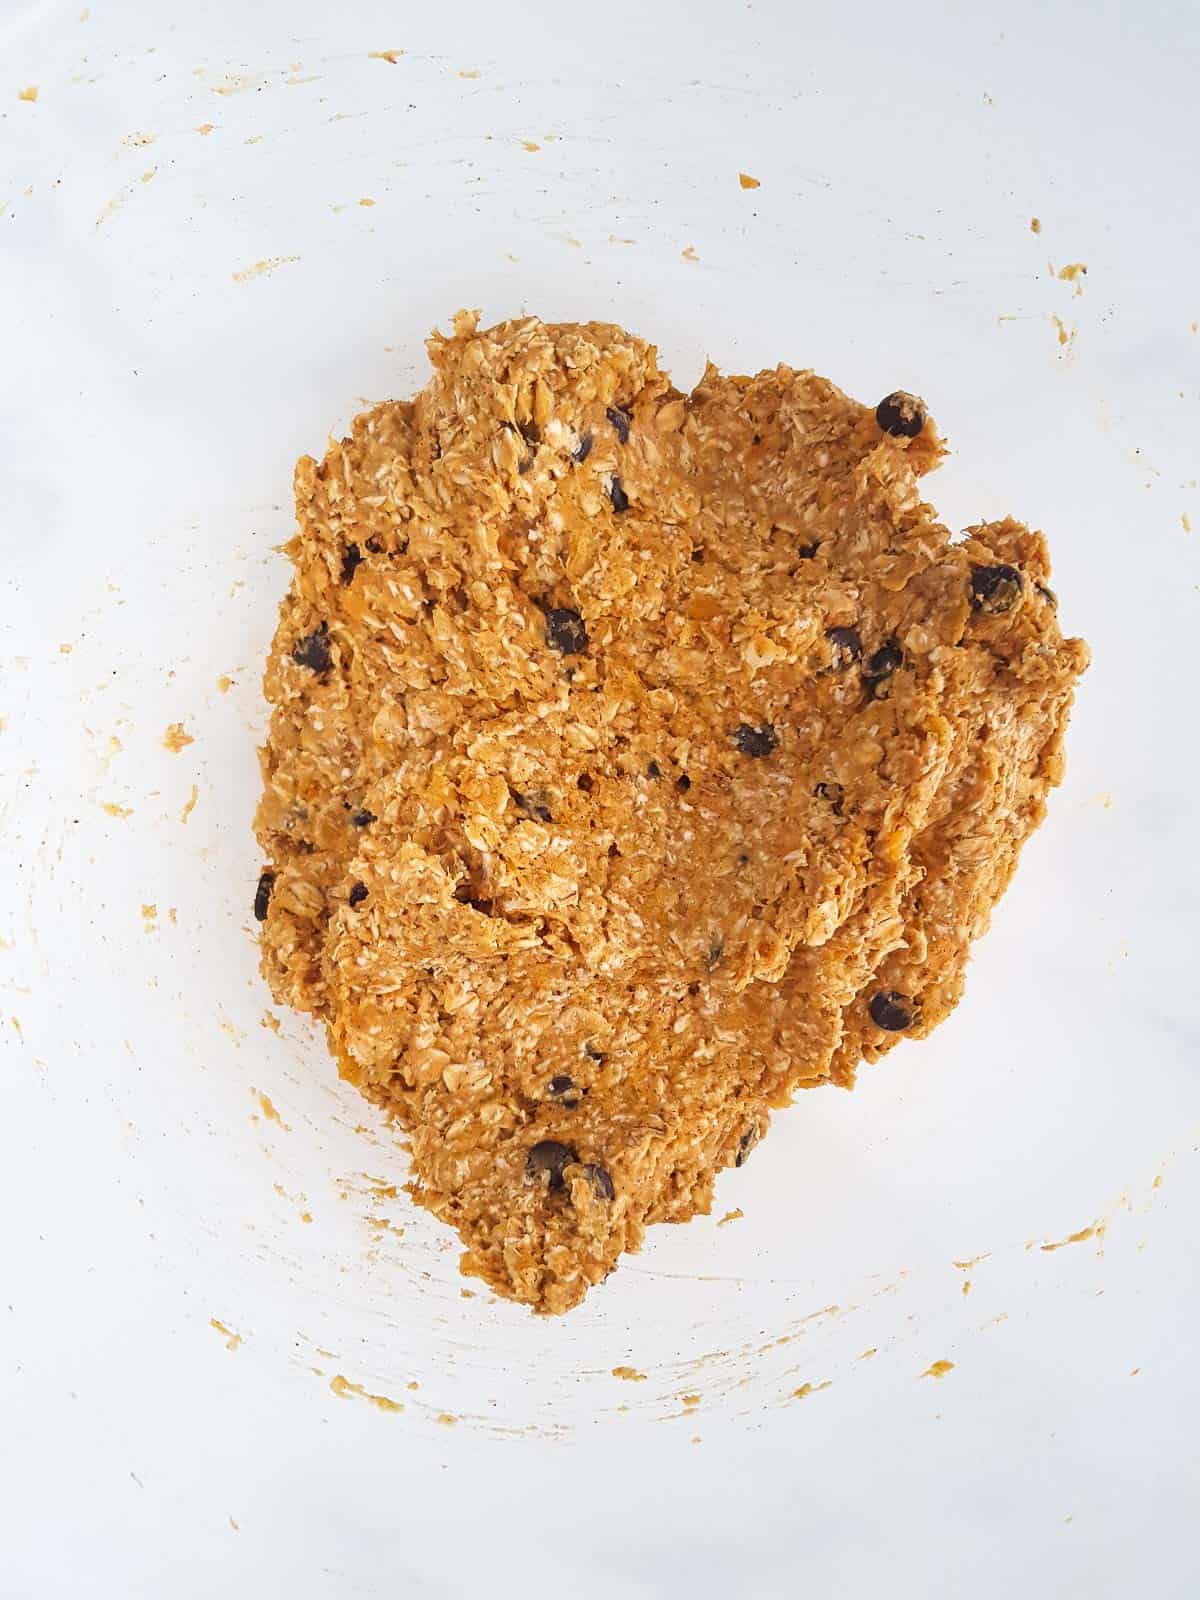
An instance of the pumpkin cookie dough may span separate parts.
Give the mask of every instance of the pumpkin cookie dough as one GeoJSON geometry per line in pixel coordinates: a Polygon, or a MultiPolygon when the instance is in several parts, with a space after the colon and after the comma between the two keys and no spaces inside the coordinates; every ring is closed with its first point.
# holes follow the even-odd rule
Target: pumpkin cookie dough
{"type": "Polygon", "coordinates": [[[254,895],[266,975],[277,998],[322,1019],[342,1074],[398,1119],[412,1139],[415,1197],[462,1234],[464,1270],[541,1311],[566,1311],[642,1241],[645,1225],[709,1210],[715,1172],[740,1163],[799,1086],[852,1082],[858,1063],[934,1026],[960,998],[965,961],[1062,771],[1062,733],[1086,647],[1059,633],[1043,538],[1010,521],[977,527],[956,542],[920,497],[917,479],[937,465],[944,445],[917,397],[897,392],[870,410],[811,373],[782,367],[745,379],[708,370],[690,396],[674,390],[652,347],[608,324],[548,326],[531,317],[484,331],[465,312],[429,346],[435,376],[414,402],[377,405],[323,459],[298,462],[294,573],[265,674],[272,712],[256,831],[267,862],[254,895]]]}

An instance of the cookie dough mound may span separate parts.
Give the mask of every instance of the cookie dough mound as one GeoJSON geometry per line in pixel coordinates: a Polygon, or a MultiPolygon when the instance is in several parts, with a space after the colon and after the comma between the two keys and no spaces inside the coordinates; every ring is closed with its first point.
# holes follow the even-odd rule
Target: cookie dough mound
{"type": "Polygon", "coordinates": [[[256,833],[268,861],[256,894],[265,972],[277,998],[322,1018],[342,1074],[397,1118],[411,1137],[417,1199],[461,1232],[465,1270],[544,1312],[569,1309],[642,1239],[645,1225],[709,1209],[714,1173],[744,1157],[799,1086],[852,1082],[857,1063],[935,1025],[960,998],[964,963],[1061,773],[1063,729],[1085,648],[1058,630],[1043,539],[1010,521],[977,528],[955,543],[917,491],[944,449],[919,400],[894,394],[872,412],[813,374],[781,367],[748,380],[708,371],[690,396],[674,390],[650,346],[612,326],[512,321],[485,332],[460,313],[453,336],[430,341],[434,378],[413,403],[374,407],[322,461],[299,461],[293,578],[265,674],[272,714],[256,833]]]}

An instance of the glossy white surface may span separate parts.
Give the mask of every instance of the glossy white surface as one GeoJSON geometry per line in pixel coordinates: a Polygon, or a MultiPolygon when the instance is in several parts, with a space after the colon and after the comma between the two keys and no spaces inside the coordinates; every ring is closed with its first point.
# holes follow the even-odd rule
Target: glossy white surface
{"type": "Polygon", "coordinates": [[[928,8],[702,4],[184,5],[11,6],[0,20],[0,718],[0,1203],[4,1237],[0,1311],[0,1595],[9,1596],[663,1596],[1182,1596],[1197,1593],[1198,1045],[1195,649],[1200,525],[1200,236],[1194,207],[1196,8],[1010,5],[942,21],[928,8]],[[370,1191],[406,1179],[404,1154],[297,1017],[269,1032],[251,929],[260,665],[287,573],[291,465],[372,398],[407,395],[424,380],[423,334],[463,303],[500,316],[609,317],[653,338],[684,385],[709,353],[724,368],[810,364],[865,399],[902,385],[922,391],[957,452],[928,490],[951,526],[1011,511],[1050,532],[1064,623],[1095,647],[1071,731],[1069,776],[973,964],[966,1002],[932,1040],[898,1050],[850,1095],[814,1092],[783,1116],[747,1168],[722,1178],[714,1218],[663,1230],[582,1309],[555,1323],[461,1290],[454,1240],[406,1201],[370,1191]],[[398,1414],[329,1390],[335,1375],[406,1406],[398,1414]],[[175,720],[195,738],[178,754],[160,743],[175,720]],[[1044,1249],[1101,1221],[1106,1232],[1044,1249]]]}

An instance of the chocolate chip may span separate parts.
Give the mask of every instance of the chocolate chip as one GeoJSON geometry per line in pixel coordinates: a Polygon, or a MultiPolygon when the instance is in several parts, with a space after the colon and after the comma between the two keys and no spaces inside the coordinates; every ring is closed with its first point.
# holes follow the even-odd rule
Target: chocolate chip
{"type": "Polygon", "coordinates": [[[526,1174],[538,1180],[545,1174],[548,1178],[548,1187],[552,1190],[561,1190],[564,1185],[564,1170],[577,1160],[576,1152],[568,1146],[553,1140],[543,1140],[532,1146],[527,1155],[526,1174]]]}
{"type": "Polygon", "coordinates": [[[260,875],[256,890],[253,907],[254,918],[261,923],[267,918],[269,903],[276,876],[273,870],[264,869],[260,875]]]}
{"type": "Polygon", "coordinates": [[[551,608],[546,613],[546,635],[548,646],[564,654],[584,653],[589,643],[585,625],[579,612],[571,608],[551,608]]]}
{"type": "Polygon", "coordinates": [[[548,797],[544,791],[537,790],[526,793],[514,790],[511,793],[515,807],[526,816],[534,820],[546,823],[553,822],[553,817],[548,804],[548,797]]]}
{"type": "Polygon", "coordinates": [[[494,902],[489,898],[479,896],[470,881],[465,879],[456,886],[453,892],[456,902],[469,907],[478,913],[489,917],[495,915],[494,902]]]}
{"type": "Polygon", "coordinates": [[[762,1136],[762,1131],[758,1124],[752,1124],[740,1137],[735,1158],[735,1166],[740,1167],[744,1164],[750,1153],[762,1136]]]}
{"type": "Polygon", "coordinates": [[[531,453],[518,464],[518,475],[525,476],[533,465],[535,458],[531,453]]]}
{"type": "Polygon", "coordinates": [[[353,827],[360,829],[367,827],[378,818],[367,809],[363,808],[353,811],[349,819],[353,827]]]}
{"type": "Polygon", "coordinates": [[[887,678],[901,666],[903,661],[903,652],[895,640],[890,640],[869,656],[863,664],[862,675],[865,682],[873,685],[881,682],[887,678]]]}
{"type": "Polygon", "coordinates": [[[610,499],[615,513],[619,514],[628,510],[630,503],[627,495],[619,478],[614,476],[611,481],[609,489],[610,499]]]}
{"type": "Polygon", "coordinates": [[[594,780],[591,775],[587,773],[582,773],[577,779],[577,786],[580,791],[587,793],[591,793],[594,788],[594,780]]]}
{"type": "Polygon", "coordinates": [[[465,905],[478,914],[488,917],[493,917],[495,913],[494,901],[489,898],[477,898],[472,896],[468,886],[465,893],[455,890],[455,899],[465,905]]]}
{"type": "Polygon", "coordinates": [[[1015,567],[1007,564],[1000,564],[993,566],[977,566],[972,569],[971,580],[971,601],[973,609],[989,614],[1001,614],[1013,608],[1020,598],[1023,587],[1021,575],[1015,567]]]}
{"type": "Polygon", "coordinates": [[[1053,610],[1057,610],[1058,606],[1058,598],[1055,592],[1047,586],[1036,582],[1035,587],[1038,593],[1043,599],[1053,610]]]}
{"type": "Polygon", "coordinates": [[[351,582],[358,567],[364,559],[358,543],[350,543],[345,551],[341,567],[341,581],[343,585],[347,585],[351,582]]]}
{"type": "Polygon", "coordinates": [[[778,748],[779,738],[772,724],[766,723],[757,726],[745,723],[740,723],[733,734],[738,751],[753,758],[763,758],[769,756],[778,748]]]}
{"type": "Polygon", "coordinates": [[[688,775],[684,772],[676,781],[676,787],[679,792],[687,792],[692,787],[692,781],[688,775]]]}
{"type": "Polygon", "coordinates": [[[584,1175],[591,1185],[593,1192],[598,1199],[605,1201],[612,1201],[615,1196],[615,1189],[610,1175],[604,1167],[593,1164],[584,1164],[582,1170],[584,1175]]]}
{"type": "Polygon", "coordinates": [[[895,990],[877,991],[870,999],[868,1007],[870,1016],[875,1025],[883,1030],[897,1032],[907,1029],[913,1022],[915,1015],[914,1001],[908,996],[895,990]]]}
{"type": "Polygon", "coordinates": [[[560,1097],[579,1092],[574,1079],[567,1075],[556,1075],[550,1080],[549,1089],[551,1094],[560,1097]]]}
{"type": "Polygon", "coordinates": [[[652,759],[647,765],[646,772],[647,776],[654,780],[660,779],[662,775],[661,769],[657,761],[652,759]]]}
{"type": "Polygon", "coordinates": [[[541,434],[539,429],[533,421],[526,422],[517,424],[518,431],[526,444],[535,447],[541,443],[541,434]]]}
{"type": "Polygon", "coordinates": [[[691,553],[691,560],[695,563],[702,563],[706,557],[706,553],[703,547],[694,547],[691,553]]]}
{"type": "Polygon", "coordinates": [[[627,412],[618,407],[609,407],[606,411],[606,417],[617,433],[619,441],[622,445],[627,443],[629,435],[631,419],[627,412]]]}
{"type": "Polygon", "coordinates": [[[331,665],[331,654],[327,622],[322,622],[318,629],[300,639],[292,649],[293,660],[299,665],[317,674],[323,674],[328,671],[331,665]]]}
{"type": "Polygon", "coordinates": [[[578,463],[583,463],[588,458],[593,446],[593,436],[590,432],[586,432],[581,435],[578,443],[572,453],[573,459],[578,463]]]}
{"type": "Polygon", "coordinates": [[[590,1042],[584,1044],[584,1054],[590,1059],[597,1063],[603,1064],[606,1059],[606,1055],[590,1042]]]}
{"type": "Polygon", "coordinates": [[[351,886],[348,895],[348,904],[352,907],[358,906],[368,898],[368,890],[364,882],[358,881],[351,886]]]}
{"type": "Polygon", "coordinates": [[[844,790],[842,785],[834,782],[819,782],[815,787],[813,792],[815,796],[827,802],[838,817],[843,816],[842,808],[844,797],[844,790]]]}
{"type": "Polygon", "coordinates": [[[826,637],[830,642],[832,654],[830,670],[845,670],[860,659],[862,654],[862,645],[860,635],[856,629],[849,627],[834,627],[826,630],[826,637]]]}
{"type": "Polygon", "coordinates": [[[921,432],[926,420],[925,403],[918,397],[903,391],[895,391],[884,398],[876,408],[876,420],[882,431],[896,437],[915,437],[921,432]]]}
{"type": "Polygon", "coordinates": [[[805,560],[812,559],[817,554],[819,547],[819,543],[815,541],[799,545],[797,549],[797,554],[800,559],[805,560]]]}

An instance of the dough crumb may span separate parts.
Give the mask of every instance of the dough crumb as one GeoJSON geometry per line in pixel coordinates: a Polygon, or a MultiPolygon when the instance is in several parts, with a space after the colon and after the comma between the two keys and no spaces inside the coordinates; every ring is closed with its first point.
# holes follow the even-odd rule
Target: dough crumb
{"type": "Polygon", "coordinates": [[[814,1384],[810,1382],[805,1382],[792,1392],[791,1398],[802,1399],[811,1394],[823,1391],[831,1387],[831,1380],[826,1380],[820,1383],[814,1384]]]}
{"type": "Polygon", "coordinates": [[[275,271],[282,265],[293,263],[302,259],[297,255],[291,255],[259,260],[250,267],[235,271],[231,274],[233,282],[240,284],[275,271]]]}
{"type": "Polygon", "coordinates": [[[267,1120],[278,1125],[286,1131],[291,1131],[289,1126],[285,1123],[270,1097],[264,1092],[252,1088],[251,1091],[260,1106],[262,1116],[267,1120]]]}
{"type": "Polygon", "coordinates": [[[919,1376],[938,1379],[942,1378],[955,1368],[955,1363],[946,1359],[937,1359],[919,1376]]]}
{"type": "Polygon", "coordinates": [[[1107,1227],[1103,1221],[1099,1221],[1069,1235],[1064,1239],[1053,1242],[1043,1243],[1040,1247],[1043,1252],[1054,1252],[1074,1243],[1083,1242],[1093,1238],[1103,1238],[1107,1227]]]}
{"type": "Polygon", "coordinates": [[[225,1339],[227,1350],[236,1351],[243,1342],[243,1336],[233,1331],[217,1318],[210,1318],[209,1325],[225,1339]]]}
{"type": "Polygon", "coordinates": [[[360,1397],[376,1408],[382,1411],[394,1413],[402,1412],[405,1408],[403,1404],[381,1394],[370,1393],[362,1386],[347,1379],[344,1375],[338,1374],[330,1382],[330,1390],[340,1398],[360,1397]]]}

